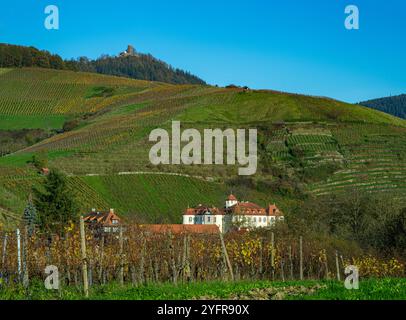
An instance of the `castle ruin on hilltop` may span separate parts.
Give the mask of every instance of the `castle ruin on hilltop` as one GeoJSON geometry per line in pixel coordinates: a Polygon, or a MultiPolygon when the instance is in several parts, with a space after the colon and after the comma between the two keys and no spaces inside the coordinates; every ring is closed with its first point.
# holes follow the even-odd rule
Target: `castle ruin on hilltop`
{"type": "Polygon", "coordinates": [[[120,53],[119,56],[121,57],[134,56],[138,56],[138,55],[135,49],[132,45],[128,45],[127,50],[124,50],[126,51],[120,53]]]}

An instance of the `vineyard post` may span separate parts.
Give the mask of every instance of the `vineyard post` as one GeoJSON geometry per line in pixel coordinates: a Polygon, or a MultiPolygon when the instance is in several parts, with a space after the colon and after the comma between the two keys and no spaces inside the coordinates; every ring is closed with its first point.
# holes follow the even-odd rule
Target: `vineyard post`
{"type": "Polygon", "coordinates": [[[185,270],[186,280],[189,281],[191,280],[191,266],[190,255],[191,237],[189,233],[187,236],[186,259],[186,268],[185,270]]]}
{"type": "Polygon", "coordinates": [[[173,283],[177,284],[177,275],[176,260],[175,256],[173,243],[173,239],[171,231],[170,230],[167,234],[167,246],[169,250],[170,260],[170,269],[172,272],[172,279],[173,283]]]}
{"type": "Polygon", "coordinates": [[[124,268],[123,249],[124,244],[123,239],[123,230],[122,226],[120,226],[119,233],[119,254],[120,264],[119,275],[119,279],[120,285],[124,286],[124,268]]]}
{"type": "Polygon", "coordinates": [[[259,244],[259,254],[260,252],[259,259],[259,275],[262,280],[263,272],[263,238],[261,238],[259,244]]]}
{"type": "Polygon", "coordinates": [[[324,264],[325,264],[325,271],[326,279],[329,280],[329,276],[328,261],[328,256],[326,252],[324,264]]]}
{"type": "Polygon", "coordinates": [[[284,263],[285,265],[284,260],[284,259],[285,258],[281,257],[280,266],[281,264],[281,278],[283,282],[285,281],[284,268],[284,263]]]}
{"type": "Polygon", "coordinates": [[[337,276],[337,280],[340,281],[340,269],[339,264],[338,251],[336,250],[335,254],[336,268],[337,276]]]}
{"type": "Polygon", "coordinates": [[[276,279],[275,278],[275,249],[274,251],[275,241],[274,234],[275,233],[271,232],[271,272],[272,280],[276,279]]]}
{"type": "Polygon", "coordinates": [[[21,240],[20,229],[17,228],[16,232],[17,242],[17,253],[18,271],[18,276],[20,282],[21,280],[22,269],[21,266],[21,240]]]}
{"type": "Polygon", "coordinates": [[[342,255],[340,255],[340,257],[341,263],[344,269],[345,269],[346,265],[345,266],[344,260],[342,255]]]}
{"type": "Polygon", "coordinates": [[[28,226],[26,226],[24,231],[23,248],[23,286],[28,289],[29,281],[28,260],[28,226]]]}
{"type": "Polygon", "coordinates": [[[145,252],[146,240],[142,232],[141,234],[141,250],[140,255],[141,253],[140,266],[140,272],[139,270],[140,276],[140,283],[144,283],[145,281],[145,275],[144,277],[145,269],[145,252]]]}
{"type": "Polygon", "coordinates": [[[300,238],[299,248],[300,252],[300,280],[303,280],[303,238],[301,235],[300,238]]]}
{"type": "Polygon", "coordinates": [[[100,248],[100,253],[99,270],[99,283],[102,284],[103,284],[103,268],[104,250],[104,245],[105,239],[104,234],[102,234],[100,248]]]}
{"type": "Polygon", "coordinates": [[[186,278],[186,274],[187,254],[187,236],[188,235],[184,234],[183,239],[183,252],[181,268],[182,281],[184,282],[186,278]]]}
{"type": "Polygon", "coordinates": [[[5,233],[3,243],[2,261],[2,268],[4,272],[5,270],[6,255],[7,249],[7,243],[8,235],[9,234],[5,233]]]}
{"type": "Polygon", "coordinates": [[[64,246],[66,254],[65,256],[66,262],[66,275],[68,284],[72,283],[71,282],[71,276],[70,265],[69,250],[69,232],[67,232],[66,231],[65,236],[64,246]]]}
{"type": "Polygon", "coordinates": [[[224,241],[223,235],[221,231],[221,229],[219,233],[222,248],[223,254],[226,260],[226,261],[230,275],[232,281],[234,281],[234,276],[232,267],[227,251],[224,241]]]}
{"type": "Polygon", "coordinates": [[[83,282],[85,297],[88,297],[89,293],[88,286],[88,277],[87,264],[86,245],[85,230],[83,216],[81,216],[80,219],[80,229],[81,243],[82,263],[82,268],[83,282]]]}
{"type": "Polygon", "coordinates": [[[294,277],[293,272],[293,267],[292,252],[292,248],[290,245],[288,248],[289,261],[290,267],[290,277],[292,281],[294,277]]]}

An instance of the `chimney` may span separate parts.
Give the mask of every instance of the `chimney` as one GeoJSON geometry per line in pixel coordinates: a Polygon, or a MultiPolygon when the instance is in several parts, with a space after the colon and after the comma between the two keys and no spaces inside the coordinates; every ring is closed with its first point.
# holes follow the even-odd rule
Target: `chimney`
{"type": "Polygon", "coordinates": [[[94,208],[92,208],[92,213],[95,213],[96,211],[96,209],[94,208]]]}
{"type": "Polygon", "coordinates": [[[112,208],[110,208],[110,213],[114,213],[114,209],[112,208]]]}

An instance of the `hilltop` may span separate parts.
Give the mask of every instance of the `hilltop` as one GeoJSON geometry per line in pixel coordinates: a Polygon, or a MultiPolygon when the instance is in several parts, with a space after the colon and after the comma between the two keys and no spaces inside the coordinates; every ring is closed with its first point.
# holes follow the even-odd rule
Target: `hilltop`
{"type": "Polygon", "coordinates": [[[359,104],[368,107],[379,110],[384,112],[401,118],[406,119],[406,94],[401,94],[403,95],[393,96],[387,97],[360,102],[359,104]]]}
{"type": "Polygon", "coordinates": [[[35,67],[51,69],[90,72],[125,77],[142,80],[157,81],[175,84],[206,84],[203,80],[195,76],[188,72],[173,67],[149,54],[137,53],[132,46],[128,46],[129,52],[125,51],[117,56],[102,55],[99,59],[92,60],[85,57],[80,57],[76,59],[64,60],[58,55],[32,47],[20,46],[0,43],[0,68],[8,68],[35,67]]]}
{"type": "Polygon", "coordinates": [[[248,90],[244,88],[220,88],[203,85],[177,85],[72,71],[30,68],[0,69],[0,133],[20,142],[2,145],[4,157],[0,157],[0,206],[4,212],[21,213],[32,186],[44,179],[30,163],[33,155],[45,156],[50,167],[61,169],[69,175],[69,185],[76,192],[83,211],[93,208],[116,208],[121,214],[134,216],[142,221],[155,222],[179,222],[182,211],[185,207],[199,203],[221,205],[225,194],[231,190],[240,198],[255,201],[262,205],[276,201],[283,210],[288,211],[306,198],[338,193],[350,187],[369,192],[389,193],[404,200],[406,193],[406,121],[366,107],[344,103],[336,100],[265,90],[248,90]],[[147,137],[153,128],[170,128],[172,120],[180,120],[183,128],[258,128],[258,140],[259,166],[256,175],[249,177],[236,176],[237,166],[173,165],[154,167],[149,161],[148,154],[152,144],[147,137]],[[14,138],[23,131],[32,138],[14,138]]]}

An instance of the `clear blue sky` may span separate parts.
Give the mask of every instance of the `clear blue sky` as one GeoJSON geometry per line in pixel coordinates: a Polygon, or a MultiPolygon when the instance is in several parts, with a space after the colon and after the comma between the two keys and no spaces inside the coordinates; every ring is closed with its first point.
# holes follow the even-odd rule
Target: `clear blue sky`
{"type": "Polygon", "coordinates": [[[264,88],[331,97],[351,102],[378,97],[406,93],[406,0],[266,0],[234,1],[214,0],[197,1],[189,0],[126,0],[107,1],[47,0],[23,0],[2,4],[0,14],[0,42],[34,46],[60,54],[64,58],[83,56],[94,58],[102,54],[116,54],[132,43],[139,52],[150,53],[176,67],[188,70],[212,84],[226,85],[232,83],[258,88],[264,88]],[[60,31],[49,31],[44,28],[44,7],[50,4],[58,5],[60,12],[60,31]],[[344,28],[344,7],[350,4],[358,5],[360,12],[360,31],[349,31],[344,28]]]}

